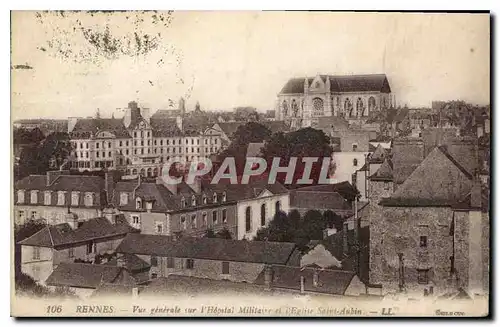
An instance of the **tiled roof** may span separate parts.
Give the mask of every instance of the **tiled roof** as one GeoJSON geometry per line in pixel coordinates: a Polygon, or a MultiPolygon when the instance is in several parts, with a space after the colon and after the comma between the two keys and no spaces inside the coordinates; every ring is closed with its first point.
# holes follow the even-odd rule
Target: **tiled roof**
{"type": "Polygon", "coordinates": [[[342,211],[350,211],[352,208],[350,202],[348,201],[342,196],[337,192],[306,191],[302,191],[301,189],[297,189],[290,192],[290,207],[294,208],[309,209],[325,210],[342,211]]]}
{"type": "Polygon", "coordinates": [[[266,242],[239,240],[228,240],[216,238],[196,238],[184,237],[176,241],[172,237],[157,235],[133,234],[128,234],[116,249],[117,253],[129,253],[170,257],[215,260],[225,261],[246,262],[277,264],[286,264],[295,248],[295,244],[282,242],[266,242]]]}
{"type": "Polygon", "coordinates": [[[151,120],[155,119],[159,119],[174,118],[181,115],[181,110],[179,109],[172,109],[168,110],[158,110],[151,116],[151,120]]]}
{"type": "Polygon", "coordinates": [[[387,206],[449,206],[454,204],[466,194],[469,192],[472,186],[472,176],[451,157],[443,147],[436,147],[399,187],[393,195],[389,198],[382,199],[380,204],[387,206]]]}
{"type": "Polygon", "coordinates": [[[384,160],[388,154],[386,149],[383,148],[381,144],[379,144],[371,156],[370,156],[368,161],[371,163],[383,163],[384,161],[384,160]]]}
{"type": "Polygon", "coordinates": [[[33,235],[17,243],[22,245],[55,248],[64,247],[94,240],[110,238],[118,236],[122,236],[128,233],[139,232],[130,226],[123,215],[118,215],[116,224],[112,224],[107,218],[102,217],[90,219],[82,222],[80,226],[74,230],[66,223],[47,226],[33,235]]]}
{"type": "MultiPolygon", "coordinates": [[[[125,254],[121,254],[121,258],[124,260],[124,265],[129,271],[133,272],[138,271],[142,271],[151,267],[151,265],[137,256],[138,255],[132,254],[127,253],[125,254]]],[[[117,266],[117,258],[115,257],[105,264],[116,266],[117,266]]]]}
{"type": "MultiPolygon", "coordinates": [[[[288,127],[284,121],[262,121],[258,123],[268,128],[272,133],[283,132],[288,132],[288,127]]],[[[227,122],[223,123],[217,123],[226,136],[230,137],[236,132],[239,127],[245,125],[247,122],[227,122]]]]}
{"type": "Polygon", "coordinates": [[[249,283],[237,282],[226,280],[218,280],[172,274],[170,274],[166,277],[158,278],[150,282],[139,294],[149,296],[168,294],[169,295],[180,295],[184,296],[187,294],[191,295],[202,294],[206,295],[207,294],[233,294],[237,295],[262,294],[266,292],[264,286],[249,283]]]}
{"type": "MultiPolygon", "coordinates": [[[[387,93],[391,92],[390,87],[385,74],[373,74],[369,75],[346,75],[340,76],[338,75],[320,75],[324,83],[327,77],[328,76],[330,80],[330,92],[356,92],[375,91],[387,93]]],[[[279,94],[304,94],[304,84],[305,78],[291,78],[285,85],[279,94]]],[[[308,77],[308,86],[313,81],[314,77],[308,77]]]]}
{"type": "Polygon", "coordinates": [[[298,188],[295,190],[299,191],[320,192],[337,192],[346,199],[350,201],[354,200],[355,197],[358,192],[356,190],[348,181],[333,184],[315,185],[298,188]]]}
{"type": "Polygon", "coordinates": [[[178,128],[177,123],[175,119],[167,118],[154,118],[152,117],[150,121],[150,125],[153,131],[153,137],[169,137],[182,136],[182,131],[178,128]]]}
{"type": "Polygon", "coordinates": [[[289,192],[281,183],[267,184],[267,179],[261,178],[250,179],[249,184],[229,184],[228,179],[223,179],[217,184],[211,184],[209,180],[202,179],[201,184],[201,192],[196,194],[189,185],[183,182],[177,185],[177,193],[173,194],[164,185],[156,183],[148,183],[142,182],[139,187],[137,181],[119,182],[116,184],[115,191],[114,202],[120,210],[131,211],[136,211],[135,206],[135,199],[132,199],[132,195],[135,189],[135,196],[145,199],[155,200],[151,211],[160,212],[184,210],[191,210],[194,208],[217,206],[234,203],[239,201],[257,198],[266,189],[274,195],[285,194],[289,192]],[[127,192],[129,196],[127,205],[120,205],[120,193],[127,192]],[[191,201],[193,194],[196,198],[196,206],[191,206],[191,201]],[[181,204],[183,198],[188,202],[184,208],[181,204]],[[226,195],[226,201],[222,203],[222,196],[225,191],[226,195]],[[217,202],[213,201],[213,194],[217,192],[217,202]],[[207,204],[203,204],[203,197],[205,194],[207,198],[207,204]]]}
{"type": "Polygon", "coordinates": [[[374,174],[369,177],[370,180],[375,181],[393,181],[393,168],[392,161],[388,158],[387,157],[379,168],[374,174]]]}
{"type": "MultiPolygon", "coordinates": [[[[44,205],[45,201],[44,191],[51,191],[51,205],[56,205],[58,202],[58,191],[65,191],[65,198],[64,202],[66,206],[72,201],[70,193],[74,191],[79,192],[79,201],[78,205],[71,205],[74,207],[85,207],[84,202],[85,191],[94,193],[93,204],[87,208],[94,208],[102,206],[105,202],[105,196],[104,179],[98,176],[72,175],[61,175],[54,177],[52,182],[47,186],[47,175],[30,175],[15,183],[14,190],[25,190],[25,203],[31,205],[44,205]],[[38,190],[39,192],[36,204],[31,204],[29,191],[38,190]]],[[[16,204],[17,202],[17,192],[14,193],[16,204]]]]}
{"type": "Polygon", "coordinates": [[[130,138],[130,135],[124,125],[122,119],[108,118],[81,118],[83,119],[78,119],[73,129],[70,134],[71,138],[80,139],[89,138],[93,136],[97,133],[102,131],[106,131],[115,134],[116,137],[121,138],[130,138]]]}
{"type": "Polygon", "coordinates": [[[63,286],[95,289],[102,283],[111,283],[117,278],[123,268],[114,266],[93,264],[77,263],[68,263],[60,262],[47,279],[45,284],[52,286],[63,286]]]}
{"type": "MultiPolygon", "coordinates": [[[[271,286],[274,288],[280,288],[300,291],[301,287],[301,276],[304,277],[304,290],[307,292],[313,292],[340,295],[344,295],[345,292],[355,275],[354,272],[350,271],[323,269],[305,268],[277,265],[272,265],[272,281],[271,286]],[[313,283],[313,276],[316,270],[318,274],[318,283],[316,287],[313,283]]],[[[255,283],[261,285],[265,285],[265,269],[258,276],[255,283]]]]}

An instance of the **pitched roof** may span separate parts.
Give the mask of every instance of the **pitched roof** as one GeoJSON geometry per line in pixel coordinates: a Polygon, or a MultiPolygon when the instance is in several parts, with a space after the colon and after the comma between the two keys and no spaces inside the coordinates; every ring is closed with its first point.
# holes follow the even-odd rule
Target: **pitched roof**
{"type": "Polygon", "coordinates": [[[47,279],[45,284],[52,286],[63,286],[83,288],[97,288],[102,283],[111,283],[117,278],[123,268],[114,266],[93,264],[77,263],[70,263],[60,262],[47,279]]]}
{"type": "MultiPolygon", "coordinates": [[[[271,287],[295,290],[301,290],[301,276],[304,277],[304,290],[308,292],[324,293],[328,294],[343,295],[350,284],[355,275],[354,272],[350,271],[324,269],[306,268],[278,265],[272,265],[272,280],[271,287]],[[318,283],[316,287],[313,283],[313,276],[316,271],[318,274],[318,283]]],[[[260,285],[265,285],[265,269],[258,276],[254,283],[260,285]]]]}
{"type": "Polygon", "coordinates": [[[225,280],[217,280],[206,278],[170,274],[166,277],[158,278],[152,281],[141,291],[140,295],[160,295],[164,294],[175,295],[181,295],[185,296],[187,294],[191,295],[202,294],[238,294],[242,295],[255,294],[255,293],[260,294],[267,292],[263,286],[250,283],[236,282],[225,280]]]}
{"type": "Polygon", "coordinates": [[[352,210],[351,203],[342,196],[337,192],[311,191],[302,191],[301,189],[297,189],[290,192],[290,207],[295,208],[308,209],[327,210],[327,209],[335,211],[347,211],[352,210]]]}
{"type": "Polygon", "coordinates": [[[153,118],[153,116],[150,120],[150,125],[153,131],[152,132],[154,137],[164,137],[181,136],[182,132],[179,128],[177,124],[176,119],[168,118],[153,118]]]}
{"type": "Polygon", "coordinates": [[[114,225],[106,218],[102,217],[90,219],[82,222],[78,228],[73,229],[66,223],[55,225],[49,225],[33,235],[17,243],[21,245],[44,247],[55,248],[73,245],[88,241],[115,237],[129,233],[138,231],[130,226],[123,215],[116,216],[117,221],[114,225]]]}
{"type": "Polygon", "coordinates": [[[393,168],[392,161],[388,158],[387,157],[379,168],[374,174],[369,177],[370,180],[375,181],[393,181],[393,168]]]}
{"type": "Polygon", "coordinates": [[[354,200],[355,197],[358,192],[348,181],[332,184],[315,185],[297,188],[296,191],[311,192],[337,192],[346,199],[350,201],[354,200]]]}
{"type": "Polygon", "coordinates": [[[178,109],[160,110],[162,109],[158,110],[151,116],[151,120],[155,119],[159,119],[174,118],[181,115],[181,111],[182,110],[178,109]]]}
{"type": "Polygon", "coordinates": [[[37,190],[42,191],[46,190],[55,191],[66,191],[93,192],[98,193],[104,189],[104,179],[98,176],[76,175],[58,175],[51,184],[47,186],[47,175],[30,175],[15,183],[14,189],[19,190],[17,189],[29,190],[37,190]]]}
{"type": "Polygon", "coordinates": [[[108,118],[82,118],[78,119],[74,127],[70,133],[72,138],[89,138],[93,136],[97,133],[102,131],[106,131],[115,134],[116,137],[123,138],[129,138],[130,135],[124,125],[122,119],[108,118]]]}
{"type": "MultiPolygon", "coordinates": [[[[355,92],[374,91],[386,93],[390,93],[391,91],[387,78],[385,74],[371,74],[367,75],[319,75],[325,83],[327,76],[330,80],[330,92],[355,92]]],[[[309,77],[305,78],[291,78],[285,85],[279,94],[304,94],[304,82],[306,78],[309,86],[314,79],[314,77],[309,77]]]]}
{"type": "Polygon", "coordinates": [[[157,235],[133,234],[128,234],[119,245],[115,251],[119,253],[129,253],[170,257],[201,259],[226,261],[245,262],[276,264],[286,264],[295,248],[295,243],[275,242],[266,242],[239,240],[228,240],[216,238],[198,238],[184,237],[176,241],[172,237],[157,235]]]}
{"type": "Polygon", "coordinates": [[[454,204],[466,194],[469,192],[472,186],[472,176],[456,161],[449,155],[443,147],[436,147],[399,187],[394,194],[387,198],[381,200],[380,204],[387,206],[409,206],[413,207],[422,206],[449,206],[454,204]]]}

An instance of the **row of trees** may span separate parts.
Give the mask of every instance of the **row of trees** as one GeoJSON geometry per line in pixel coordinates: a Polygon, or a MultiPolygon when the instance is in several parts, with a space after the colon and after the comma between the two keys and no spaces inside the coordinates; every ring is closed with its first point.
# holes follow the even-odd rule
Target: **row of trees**
{"type": "MultiPolygon", "coordinates": [[[[297,163],[293,180],[291,187],[296,186],[296,181],[302,177],[306,164],[302,162],[302,158],[307,157],[316,157],[320,159],[312,165],[311,177],[313,184],[317,184],[319,179],[323,158],[330,158],[333,152],[329,137],[322,131],[311,128],[307,128],[288,133],[277,133],[273,134],[267,127],[259,123],[254,122],[250,122],[244,125],[239,126],[233,137],[231,144],[221,155],[222,158],[231,157],[235,158],[236,168],[238,175],[242,175],[246,160],[246,150],[249,144],[255,142],[266,142],[261,152],[262,157],[266,160],[268,172],[274,157],[280,157],[280,166],[287,166],[290,162],[291,158],[296,157],[297,163]]],[[[277,180],[282,183],[285,181],[285,174],[280,172],[277,176],[277,180]]],[[[332,163],[330,169],[330,173],[334,173],[335,167],[332,163]]]]}
{"type": "Polygon", "coordinates": [[[289,242],[296,243],[299,249],[304,250],[311,240],[322,240],[324,237],[324,232],[326,228],[335,228],[341,230],[344,221],[342,217],[329,210],[322,213],[317,210],[311,210],[306,212],[303,216],[296,210],[292,210],[289,214],[282,212],[277,213],[269,225],[258,230],[257,234],[253,240],[260,241],[289,242]]]}

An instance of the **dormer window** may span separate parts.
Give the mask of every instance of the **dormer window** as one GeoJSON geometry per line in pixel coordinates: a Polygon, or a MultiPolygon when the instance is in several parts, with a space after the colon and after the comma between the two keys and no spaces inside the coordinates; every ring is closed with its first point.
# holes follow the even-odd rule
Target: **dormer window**
{"type": "Polygon", "coordinates": [[[78,206],[79,204],[79,192],[75,192],[77,191],[71,193],[71,205],[74,206],[78,206]]]}
{"type": "Polygon", "coordinates": [[[181,199],[181,208],[185,208],[187,204],[186,202],[186,198],[185,200],[184,195],[181,199]]]}
{"type": "Polygon", "coordinates": [[[47,206],[51,206],[50,205],[52,201],[51,200],[52,195],[51,197],[51,193],[50,191],[47,191],[43,192],[43,204],[47,206]]]}
{"type": "Polygon", "coordinates": [[[226,192],[224,191],[222,195],[222,202],[226,202],[227,196],[226,197],[226,192]]]}
{"type": "Polygon", "coordinates": [[[57,205],[64,206],[65,204],[65,193],[64,191],[60,191],[59,190],[58,195],[57,205]]]}
{"type": "Polygon", "coordinates": [[[128,193],[124,192],[121,192],[120,195],[120,205],[127,205],[128,203],[128,193]]]}
{"type": "Polygon", "coordinates": [[[25,202],[25,194],[24,190],[18,190],[17,193],[17,203],[20,203],[21,204],[25,202]]]}
{"type": "Polygon", "coordinates": [[[33,205],[34,204],[38,203],[38,191],[36,190],[32,190],[30,194],[30,201],[33,205]]]}
{"type": "Polygon", "coordinates": [[[203,202],[203,204],[207,204],[208,202],[207,197],[204,193],[202,200],[203,202]]]}
{"type": "Polygon", "coordinates": [[[217,193],[214,192],[213,197],[213,203],[217,203],[218,199],[217,193]]]}
{"type": "Polygon", "coordinates": [[[196,196],[194,195],[193,194],[191,200],[192,206],[196,206],[196,196]]]}
{"type": "Polygon", "coordinates": [[[94,194],[93,196],[92,192],[86,192],[85,195],[84,203],[86,207],[90,207],[94,205],[94,194]]]}
{"type": "Polygon", "coordinates": [[[142,210],[143,206],[142,205],[142,199],[138,197],[137,199],[136,197],[136,209],[138,210],[142,210]]]}

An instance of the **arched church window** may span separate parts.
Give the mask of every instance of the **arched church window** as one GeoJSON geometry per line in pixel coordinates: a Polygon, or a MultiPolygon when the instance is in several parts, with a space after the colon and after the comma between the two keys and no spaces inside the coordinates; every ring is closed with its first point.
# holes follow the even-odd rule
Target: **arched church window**
{"type": "Polygon", "coordinates": [[[282,108],[283,116],[286,116],[288,112],[288,105],[285,99],[282,104],[282,108]]]}
{"type": "Polygon", "coordinates": [[[376,102],[375,98],[372,96],[371,96],[368,101],[368,108],[370,113],[373,110],[375,110],[376,102]]]}
{"type": "Polygon", "coordinates": [[[322,99],[320,98],[316,98],[314,99],[313,100],[313,108],[314,116],[322,116],[324,112],[324,104],[322,99]]]}
{"type": "Polygon", "coordinates": [[[346,114],[348,117],[352,117],[353,115],[353,107],[352,103],[349,98],[347,98],[344,103],[344,110],[346,114]]]}
{"type": "Polygon", "coordinates": [[[297,103],[295,99],[293,99],[292,103],[292,107],[293,117],[297,117],[298,111],[298,107],[297,103]]]}
{"type": "Polygon", "coordinates": [[[360,98],[358,98],[356,104],[356,114],[358,117],[363,116],[364,116],[364,104],[362,99],[360,98]]]}

